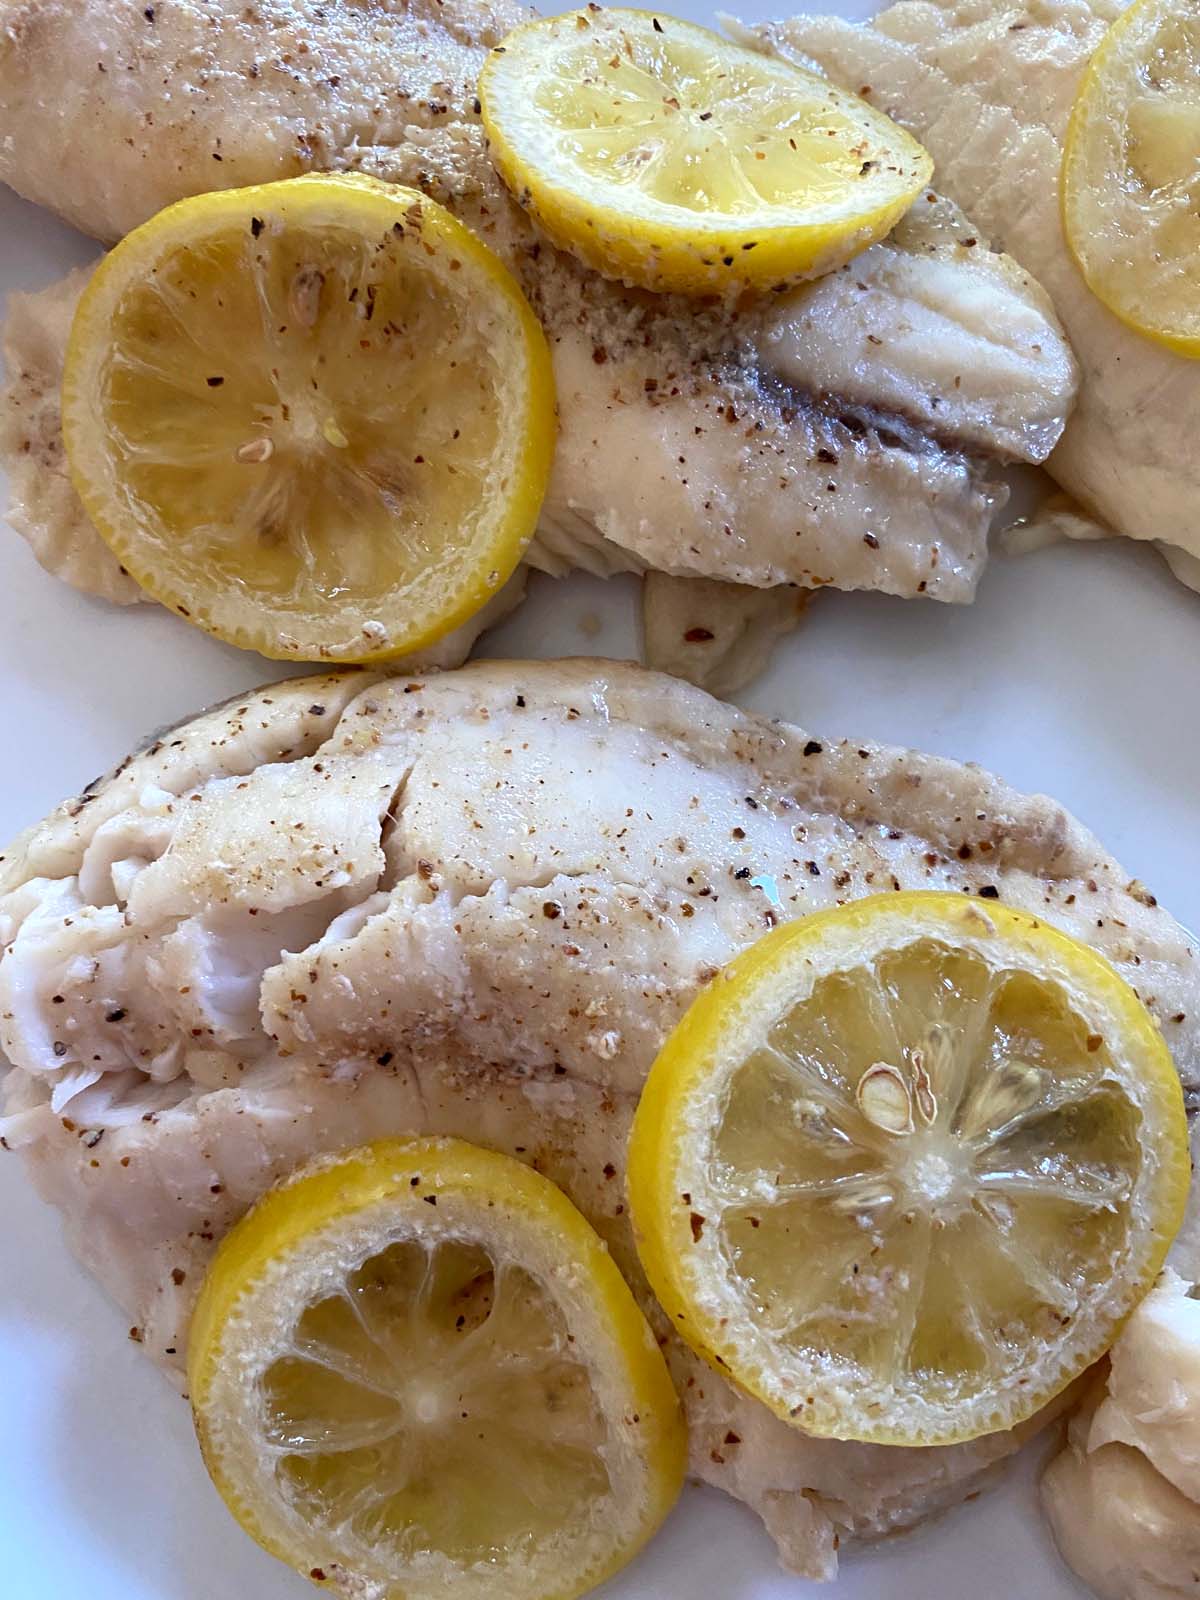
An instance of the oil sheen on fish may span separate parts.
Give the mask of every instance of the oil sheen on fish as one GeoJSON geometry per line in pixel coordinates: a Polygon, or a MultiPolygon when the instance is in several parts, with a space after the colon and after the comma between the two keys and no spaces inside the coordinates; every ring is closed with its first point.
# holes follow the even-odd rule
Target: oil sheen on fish
{"type": "Polygon", "coordinates": [[[1108,26],[1124,8],[1119,0],[901,0],[864,26],[827,16],[800,16],[752,28],[730,26],[741,42],[815,65],[844,86],[869,91],[869,100],[917,135],[935,158],[937,183],[970,213],[987,235],[1017,256],[1048,290],[1081,364],[1080,398],[1047,468],[1083,507],[1120,534],[1160,543],[1178,578],[1200,589],[1200,462],[1193,444],[1194,420],[1200,412],[1200,365],[1138,335],[1119,321],[1087,287],[1066,243],[1059,212],[1059,172],[1066,125],[1086,64],[1108,26]]]}
{"type": "MultiPolygon", "coordinates": [[[[951,205],[925,197],[890,237],[829,278],[737,307],[635,292],[597,277],[542,239],[492,171],[473,97],[485,52],[527,13],[503,0],[415,0],[377,8],[340,0],[204,0],[144,8],[108,0],[0,0],[0,179],[99,238],[112,241],[181,195],[323,169],[354,169],[421,187],[482,235],[515,271],[550,336],[560,401],[560,441],[541,531],[529,560],[548,571],[654,570],[757,586],[843,587],[969,601],[986,558],[987,528],[1006,491],[996,474],[1001,462],[1042,460],[1060,434],[1075,394],[1076,367],[1046,295],[951,205]]],[[[55,366],[72,298],[65,290],[49,306],[17,299],[8,339],[10,379],[0,449],[13,474],[15,518],[45,561],[110,593],[124,587],[69,491],[54,412],[55,366]]]]}
{"type": "MultiPolygon", "coordinates": [[[[179,1371],[191,1304],[215,1241],[266,1187],[312,1154],[399,1132],[450,1132],[531,1159],[564,1187],[604,1234],[651,1315],[656,1315],[632,1251],[623,1182],[627,1132],[643,1079],[669,1028],[722,965],[778,921],[871,893],[925,887],[988,894],[1046,918],[1107,954],[1158,1017],[1187,1086],[1200,1084],[1200,969],[1191,939],[1056,802],[1019,795],[980,769],[900,750],[821,738],[741,713],[675,680],[614,662],[484,663],[430,678],[348,673],[272,686],[174,730],[26,834],[0,861],[0,1043],[9,1062],[0,1131],[65,1217],[74,1246],[138,1328],[147,1354],[179,1371]]],[[[778,1420],[698,1362],[662,1329],[687,1411],[694,1473],[754,1506],[795,1571],[830,1578],[840,1542],[881,1537],[962,1499],[1020,1441],[1007,1433],[948,1448],[904,1449],[814,1439],[778,1420]]]]}

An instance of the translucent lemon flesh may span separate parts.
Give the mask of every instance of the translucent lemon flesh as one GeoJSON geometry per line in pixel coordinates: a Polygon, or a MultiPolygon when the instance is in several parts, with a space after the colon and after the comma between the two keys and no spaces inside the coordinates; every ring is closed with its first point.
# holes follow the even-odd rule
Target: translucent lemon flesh
{"type": "Polygon", "coordinates": [[[1103,959],[1032,918],[948,895],[897,895],[868,900],[779,929],[740,959],[698,999],[654,1065],[635,1124],[630,1167],[631,1201],[648,1277],[685,1338],[783,1416],[812,1432],[881,1442],[927,1444],[971,1437],[1025,1420],[1102,1353],[1155,1275],[1181,1219],[1189,1172],[1181,1087],[1165,1045],[1139,1001],[1103,959]]]}
{"type": "Polygon", "coordinates": [[[480,99],[494,161],[508,185],[552,238],[603,273],[654,289],[718,294],[740,286],[773,284],[832,269],[889,230],[930,177],[933,163],[915,140],[868,104],[804,70],[748,51],[703,28],[658,13],[609,9],[577,12],[524,24],[490,55],[480,79],[480,99]]]}
{"type": "Polygon", "coordinates": [[[1109,28],[1084,75],[1068,127],[1061,178],[1062,213],[1068,242],[1091,289],[1117,316],[1140,332],[1191,358],[1200,357],[1200,7],[1171,0],[1138,0],[1109,28]]]}
{"type": "Polygon", "coordinates": [[[269,1196],[225,1242],[212,1268],[193,1324],[190,1360],[193,1406],[207,1465],[235,1515],[259,1541],[305,1574],[319,1573],[335,1592],[418,1599],[427,1596],[575,1596],[626,1562],[660,1522],[678,1490],[683,1468],[683,1428],[664,1362],[631,1295],[592,1230],[553,1186],[516,1162],[451,1141],[388,1142],[319,1168],[269,1196]]]}
{"type": "Polygon", "coordinates": [[[593,1519],[613,1490],[598,1450],[605,1430],[586,1365],[572,1356],[565,1319],[538,1283],[518,1267],[506,1267],[481,1247],[450,1241],[436,1247],[405,1241],[386,1248],[351,1273],[340,1291],[306,1308],[297,1325],[292,1350],[277,1357],[261,1376],[266,1443],[276,1456],[276,1483],[309,1524],[330,1523],[345,1514],[351,1536],[398,1566],[423,1550],[436,1550],[460,1564],[503,1559],[517,1529],[536,1546],[576,1519],[593,1519]]]}
{"type": "Polygon", "coordinates": [[[513,280],[495,257],[445,212],[414,191],[347,177],[321,176],[188,199],[153,218],[106,257],[82,300],[72,333],[64,381],[64,429],[72,473],[88,511],[127,569],[159,600],[223,638],[280,658],[356,661],[390,656],[427,645],[479,609],[510,575],[532,533],[549,469],[554,429],[552,379],[543,335],[513,280]]]}

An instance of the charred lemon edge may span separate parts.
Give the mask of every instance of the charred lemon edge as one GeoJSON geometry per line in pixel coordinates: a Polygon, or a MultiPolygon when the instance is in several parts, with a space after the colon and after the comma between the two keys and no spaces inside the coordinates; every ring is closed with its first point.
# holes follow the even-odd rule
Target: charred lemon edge
{"type": "Polygon", "coordinates": [[[249,624],[218,630],[206,616],[205,605],[188,606],[188,620],[218,638],[271,659],[341,665],[380,663],[427,648],[467,621],[495,596],[515,571],[534,533],[549,481],[556,443],[557,405],[552,360],[543,329],[512,273],[489,247],[442,206],[419,191],[355,173],[312,173],[262,184],[194,195],[173,203],[136,228],[103,256],[79,300],[68,339],[62,379],[62,426],[69,478],[90,520],[123,567],[147,594],[178,615],[187,597],[158,581],[155,571],[134,554],[141,541],[129,541],[101,486],[105,472],[95,396],[114,311],[126,283],[149,272],[176,247],[243,220],[263,208],[284,213],[287,224],[302,227],[330,219],[363,230],[387,229],[420,206],[422,233],[430,238],[434,253],[467,261],[511,313],[526,359],[528,422],[521,450],[513,463],[509,502],[472,582],[464,584],[454,604],[436,613],[426,624],[383,648],[329,648],[322,655],[282,649],[272,641],[269,615],[260,631],[249,624]]]}
{"type": "MultiPolygon", "coordinates": [[[[953,939],[955,922],[972,913],[986,917],[1002,940],[1046,959],[1085,992],[1100,992],[1119,1020],[1143,1070],[1148,1102],[1159,1107],[1160,1136],[1173,1128],[1175,1137],[1152,1151],[1154,1175],[1143,1197],[1154,1220],[1145,1232],[1149,1245],[1142,1270],[1129,1281],[1129,1304],[1112,1326],[1105,1344],[1047,1390],[1038,1389],[1026,1412],[1002,1425],[1016,1427],[1077,1380],[1085,1366],[1100,1358],[1153,1284],[1182,1222],[1192,1177],[1182,1085],[1167,1045],[1145,1006],[1105,957],[1038,917],[992,901],[982,902],[949,892],[916,890],[873,896],[814,913],[774,929],[725,967],[694,1001],[665,1042],[652,1067],[635,1115],[628,1153],[628,1189],[636,1246],[646,1277],[675,1330],[700,1357],[790,1425],[799,1427],[789,1408],[742,1358],[736,1337],[723,1331],[720,1315],[706,1314],[687,1268],[693,1245],[690,1221],[675,1199],[690,1186],[679,1163],[688,1159],[684,1112],[689,1102],[721,1068],[721,1049],[727,1038],[738,1039],[747,1019],[773,1002],[773,991],[789,988],[788,973],[808,958],[816,966],[831,934],[850,946],[855,934],[870,927],[880,915],[892,917],[912,934],[953,939]]],[[[971,1424],[929,1440],[878,1425],[856,1432],[851,1407],[841,1426],[820,1427],[807,1418],[800,1431],[819,1436],[901,1446],[962,1443],[996,1430],[971,1424]]]]}

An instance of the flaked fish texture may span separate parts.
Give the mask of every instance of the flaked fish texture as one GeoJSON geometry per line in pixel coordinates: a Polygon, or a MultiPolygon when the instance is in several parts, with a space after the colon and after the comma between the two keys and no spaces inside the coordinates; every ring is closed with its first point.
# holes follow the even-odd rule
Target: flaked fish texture
{"type": "Polygon", "coordinates": [[[191,1304],[215,1242],[256,1197],[305,1158],[391,1133],[450,1132],[538,1162],[600,1228],[660,1330],[688,1413],[693,1471],[756,1508],[795,1571],[830,1578],[841,1542],[885,1536],[961,1499],[1020,1442],[1009,1433],[954,1447],[911,1450],[813,1439],[777,1419],[693,1358],[666,1329],[639,1272],[624,1205],[625,1141],[642,1082],[669,1029],[720,967],[779,921],[871,893],[923,887],[989,893],[1047,919],[1101,950],[1135,986],[1162,1025],[1187,1086],[1200,1087],[1200,967],[1189,935],[1053,800],[1019,795],[980,769],[900,750],[819,737],[741,713],[676,680],[619,663],[479,663],[438,677],[347,673],[271,686],[172,731],[22,837],[0,862],[0,1042],[10,1063],[0,1130],[62,1213],[77,1251],[123,1308],[155,1361],[180,1371],[191,1304]]]}
{"type": "MultiPolygon", "coordinates": [[[[923,198],[890,238],[827,279],[728,307],[629,290],[596,276],[543,240],[492,170],[475,106],[475,82],[488,49],[528,13],[504,0],[417,0],[376,8],[341,0],[280,0],[248,10],[230,0],[187,0],[145,9],[110,0],[5,0],[0,45],[0,179],[109,242],[175,199],[218,186],[267,181],[311,170],[356,170],[417,186],[450,208],[499,252],[520,280],[550,337],[560,404],[560,439],[541,530],[529,559],[549,572],[653,570],[759,586],[837,587],[969,601],[985,561],[988,526],[1006,491],[996,471],[1003,462],[1041,460],[1060,435],[1078,383],[1074,362],[1045,293],[946,202],[923,198]]],[[[44,433],[8,427],[3,457],[61,449],[33,401],[62,355],[43,350],[15,366],[8,406],[39,420],[44,433]]],[[[86,518],[68,496],[22,490],[21,527],[45,553],[65,548],[64,518],[86,539],[86,518]]]]}
{"type": "Polygon", "coordinates": [[[1041,1482],[1042,1503],[1062,1555],[1100,1600],[1180,1600],[1195,1588],[1200,1561],[1200,1306],[1194,1289],[1169,1269],[1130,1319],[1080,1411],[1070,1422],[1067,1446],[1049,1466],[1041,1482]]]}
{"type": "Polygon", "coordinates": [[[1200,365],[1136,334],[1117,319],[1087,287],[1066,243],[1059,210],[1059,172],[1066,125],[1086,64],[1110,23],[1125,8],[1118,0],[900,0],[868,24],[856,25],[836,17],[803,15],[754,27],[729,24],[739,41],[819,67],[838,83],[861,92],[924,142],[935,160],[937,184],[967,210],[983,231],[1017,257],[1049,292],[1082,367],[1078,403],[1047,466],[1063,487],[1099,520],[1127,536],[1160,544],[1178,578],[1200,589],[1200,460],[1194,447],[1195,418],[1200,414],[1200,365]]]}

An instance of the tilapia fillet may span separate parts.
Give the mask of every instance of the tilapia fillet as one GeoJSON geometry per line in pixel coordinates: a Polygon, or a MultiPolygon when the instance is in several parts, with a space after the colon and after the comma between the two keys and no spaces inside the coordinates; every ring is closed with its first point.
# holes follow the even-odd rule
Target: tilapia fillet
{"type": "MultiPolygon", "coordinates": [[[[229,0],[181,0],[148,9],[108,0],[0,0],[0,180],[108,242],[182,195],[321,169],[354,169],[419,187],[448,206],[501,254],[523,285],[551,339],[560,403],[560,441],[540,536],[529,559],[550,572],[640,570],[723,579],[754,587],[831,585],[969,601],[985,559],[988,523],[1006,491],[995,475],[999,462],[1042,460],[1059,437],[1076,390],[1076,368],[1046,295],[948,204],[924,198],[890,238],[824,280],[733,308],[628,290],[590,273],[542,239],[492,171],[474,104],[475,82],[487,50],[528,13],[504,0],[413,0],[380,8],[342,0],[271,0],[249,8],[229,0]]],[[[16,298],[6,346],[10,378],[0,448],[13,480],[14,520],[51,567],[113,593],[128,587],[76,502],[63,468],[57,401],[61,352],[79,282],[45,300],[16,298]]]]}
{"type": "Polygon", "coordinates": [[[1069,1425],[1068,1444],[1046,1470],[1041,1487],[1043,1508],[1065,1559],[1100,1600],[1180,1600],[1195,1590],[1200,1561],[1200,1317],[1194,1288],[1168,1270],[1135,1312],[1093,1382],[1091,1392],[1069,1425]]]}
{"type": "MultiPolygon", "coordinates": [[[[0,1130],[65,1217],[74,1246],[138,1328],[147,1354],[179,1371],[190,1307],[215,1242],[266,1187],[308,1156],[390,1133],[450,1132],[532,1160],[563,1186],[604,1234],[651,1315],[658,1316],[638,1269],[624,1206],[625,1140],[642,1081],[669,1028],[720,966],[779,920],[881,890],[928,887],[995,892],[1097,946],[1126,974],[1161,1022],[1187,1086],[1200,1085],[1200,966],[1188,935],[1052,800],[1021,796],[978,769],[905,751],[820,738],[740,713],[675,680],[617,663],[479,664],[444,676],[378,678],[358,672],[271,686],[171,732],[25,835],[0,862],[0,1042],[10,1063],[0,1130]]],[[[950,1448],[908,1450],[813,1439],[781,1422],[705,1368],[663,1330],[690,1424],[693,1472],[754,1506],[794,1570],[832,1577],[840,1541],[883,1537],[959,1500],[1020,1441],[1005,1434],[950,1448]]]]}
{"type": "Polygon", "coordinates": [[[1120,0],[900,0],[865,26],[826,16],[803,16],[733,31],[742,42],[820,67],[842,85],[869,92],[870,100],[920,137],[935,159],[937,184],[969,211],[987,235],[1017,256],[1048,290],[1081,365],[1079,400],[1047,469],[1080,503],[1114,530],[1136,539],[1158,541],[1181,580],[1200,588],[1200,460],[1194,447],[1194,423],[1200,411],[1200,366],[1127,329],[1088,289],[1066,244],[1059,212],[1059,171],[1066,125],[1086,64],[1108,26],[1125,7],[1120,0]]]}

